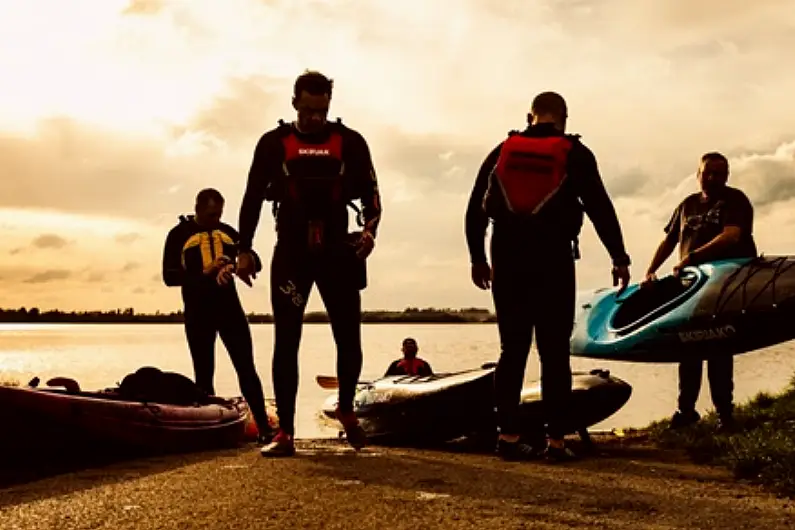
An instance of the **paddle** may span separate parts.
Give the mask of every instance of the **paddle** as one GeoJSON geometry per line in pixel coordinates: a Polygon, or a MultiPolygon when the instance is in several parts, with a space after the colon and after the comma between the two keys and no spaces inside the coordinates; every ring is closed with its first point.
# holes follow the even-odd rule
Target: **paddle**
{"type": "MultiPolygon", "coordinates": [[[[337,377],[333,376],[317,375],[316,380],[318,384],[321,388],[328,389],[337,389],[339,386],[339,382],[337,377]]],[[[359,381],[357,385],[367,385],[372,383],[365,381],[359,381]]]]}

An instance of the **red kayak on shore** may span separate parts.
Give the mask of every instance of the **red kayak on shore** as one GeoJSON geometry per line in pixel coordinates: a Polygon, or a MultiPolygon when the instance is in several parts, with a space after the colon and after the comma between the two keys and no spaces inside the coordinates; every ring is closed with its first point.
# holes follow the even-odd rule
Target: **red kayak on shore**
{"type": "MultiPolygon", "coordinates": [[[[78,438],[99,442],[110,449],[125,447],[167,452],[195,450],[235,446],[251,438],[253,422],[247,403],[241,398],[226,399],[212,396],[212,402],[192,405],[163,403],[131,399],[115,389],[93,392],[80,390],[78,384],[71,379],[57,378],[47,382],[52,386],[62,386],[66,388],[38,388],[34,386],[20,387],[0,386],[0,447],[24,444],[26,439],[38,437],[44,431],[50,439],[56,431],[58,437],[78,438]]],[[[49,443],[59,443],[59,440],[49,439],[49,443]]]]}

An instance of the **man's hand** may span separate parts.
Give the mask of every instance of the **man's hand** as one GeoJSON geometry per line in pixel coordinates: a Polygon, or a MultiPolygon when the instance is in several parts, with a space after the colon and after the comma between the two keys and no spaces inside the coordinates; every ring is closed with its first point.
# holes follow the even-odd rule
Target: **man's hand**
{"type": "Polygon", "coordinates": [[[625,265],[619,266],[613,266],[612,271],[613,285],[614,287],[618,285],[620,279],[621,285],[617,293],[618,296],[625,290],[629,283],[630,279],[630,274],[629,267],[625,265]]]}
{"type": "Polygon", "coordinates": [[[471,271],[471,275],[472,281],[477,288],[484,290],[491,288],[492,276],[492,270],[488,263],[484,262],[472,264],[471,271]]]}
{"type": "Polygon", "coordinates": [[[651,287],[652,284],[658,280],[658,279],[655,273],[649,272],[648,272],[643,280],[641,281],[640,286],[642,288],[646,288],[651,287]]]}
{"type": "Polygon", "coordinates": [[[252,284],[251,279],[256,279],[254,256],[249,252],[241,252],[237,258],[237,265],[235,272],[240,279],[251,288],[252,284]]]}
{"type": "Polygon", "coordinates": [[[232,280],[235,268],[234,264],[228,264],[221,268],[216,277],[218,285],[224,286],[230,283],[232,280]]]}
{"type": "Polygon", "coordinates": [[[363,230],[356,245],[356,254],[358,258],[362,259],[366,259],[371,253],[374,248],[375,244],[375,240],[373,234],[368,230],[363,230]]]}
{"type": "Polygon", "coordinates": [[[673,275],[677,278],[681,273],[682,269],[692,264],[691,253],[688,253],[678,264],[674,266],[673,271],[673,275]]]}
{"type": "Polygon", "coordinates": [[[227,256],[223,255],[215,258],[211,267],[204,271],[205,274],[210,275],[215,275],[223,268],[231,262],[231,259],[227,256]]]}

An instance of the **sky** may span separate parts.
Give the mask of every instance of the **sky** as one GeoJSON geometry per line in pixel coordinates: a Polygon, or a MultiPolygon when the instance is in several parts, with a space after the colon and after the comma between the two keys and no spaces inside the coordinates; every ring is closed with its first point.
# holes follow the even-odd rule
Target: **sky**
{"type": "MultiPolygon", "coordinates": [[[[254,146],[262,133],[294,115],[290,102],[293,79],[307,68],[323,71],[336,81],[331,113],[367,137],[378,173],[384,211],[375,251],[369,260],[370,287],[362,294],[365,309],[402,309],[408,306],[493,307],[490,294],[471,285],[463,222],[468,197],[481,161],[509,130],[522,127],[533,95],[554,89],[569,101],[569,125],[595,153],[606,186],[615,203],[633,265],[633,281],[642,277],[674,205],[698,188],[695,176],[700,154],[717,149],[731,158],[731,184],[744,190],[756,207],[755,238],[765,254],[792,253],[795,247],[795,115],[790,111],[795,71],[787,66],[795,43],[795,14],[791,1],[569,0],[458,0],[449,2],[367,0],[223,0],[6,0],[0,6],[0,222],[4,243],[0,251],[0,306],[84,310],[134,307],[138,311],[171,311],[181,308],[179,289],[165,287],[160,276],[163,242],[180,213],[191,213],[196,192],[207,185],[218,188],[227,198],[225,220],[235,226],[254,146]]],[[[578,276],[580,290],[610,283],[610,261],[588,220],[583,229],[578,276]]],[[[270,311],[267,274],[258,277],[253,289],[240,285],[241,299],[248,311],[270,311]]],[[[255,239],[256,248],[268,264],[275,235],[267,203],[255,239]]],[[[309,310],[323,309],[316,289],[310,297],[309,310]]],[[[661,271],[668,272],[676,261],[671,257],[661,271]]]]}

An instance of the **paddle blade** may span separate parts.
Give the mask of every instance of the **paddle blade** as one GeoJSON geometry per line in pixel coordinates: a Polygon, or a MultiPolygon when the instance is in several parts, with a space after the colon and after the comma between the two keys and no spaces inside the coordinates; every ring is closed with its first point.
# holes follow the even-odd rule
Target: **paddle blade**
{"type": "MultiPolygon", "coordinates": [[[[339,389],[339,382],[337,377],[333,376],[321,375],[317,375],[316,380],[319,386],[325,389],[339,389]]],[[[360,381],[357,383],[357,387],[364,386],[371,384],[369,381],[360,381]]]]}

